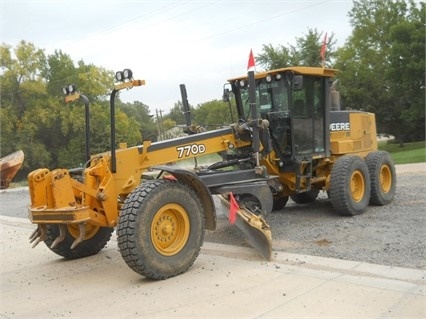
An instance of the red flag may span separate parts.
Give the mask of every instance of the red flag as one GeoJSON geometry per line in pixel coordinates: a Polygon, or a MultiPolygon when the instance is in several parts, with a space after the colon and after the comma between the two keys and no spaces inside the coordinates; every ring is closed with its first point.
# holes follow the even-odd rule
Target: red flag
{"type": "Polygon", "coordinates": [[[325,33],[324,40],[321,48],[320,55],[322,59],[323,64],[324,63],[326,50],[327,37],[327,33],[325,33]]]}
{"type": "Polygon", "coordinates": [[[230,224],[234,224],[236,220],[236,217],[237,211],[239,208],[239,206],[234,197],[231,191],[229,194],[230,203],[229,220],[230,224]]]}
{"type": "Polygon", "coordinates": [[[248,71],[254,71],[255,65],[255,61],[253,55],[252,49],[251,48],[248,62],[247,70],[248,68],[248,71]]]}

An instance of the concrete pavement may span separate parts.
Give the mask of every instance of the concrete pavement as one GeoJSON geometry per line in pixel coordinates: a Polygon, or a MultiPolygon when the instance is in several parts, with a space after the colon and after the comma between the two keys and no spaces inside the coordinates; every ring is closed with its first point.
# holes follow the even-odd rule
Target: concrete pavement
{"type": "Polygon", "coordinates": [[[163,281],[148,280],[129,269],[119,254],[115,237],[111,240],[107,247],[97,255],[79,260],[67,261],[52,253],[43,243],[32,250],[27,240],[34,227],[26,219],[0,216],[1,228],[1,289],[0,318],[46,318],[50,317],[99,318],[330,318],[426,318],[425,271],[385,266],[342,260],[274,252],[272,261],[267,262],[259,258],[257,253],[251,249],[211,243],[205,243],[194,265],[185,274],[163,281]]]}

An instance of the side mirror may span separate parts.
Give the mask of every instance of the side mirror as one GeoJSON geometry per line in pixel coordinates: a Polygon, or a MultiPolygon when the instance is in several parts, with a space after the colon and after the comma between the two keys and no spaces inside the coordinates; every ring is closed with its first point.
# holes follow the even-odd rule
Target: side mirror
{"type": "Polygon", "coordinates": [[[228,88],[224,88],[223,92],[222,101],[225,102],[229,102],[230,98],[230,90],[228,88]]]}
{"type": "Polygon", "coordinates": [[[292,83],[293,89],[293,91],[299,91],[303,89],[303,76],[301,75],[295,75],[293,79],[293,85],[292,83]]]}

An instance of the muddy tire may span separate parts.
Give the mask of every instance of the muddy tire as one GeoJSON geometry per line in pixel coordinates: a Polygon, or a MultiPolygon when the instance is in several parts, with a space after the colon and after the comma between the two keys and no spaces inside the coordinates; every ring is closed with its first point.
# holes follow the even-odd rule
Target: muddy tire
{"type": "Polygon", "coordinates": [[[351,216],[362,214],[367,208],[370,198],[370,180],[367,166],[363,158],[359,156],[345,155],[340,158],[333,164],[330,179],[330,200],[335,210],[342,215],[351,216]]]}
{"type": "Polygon", "coordinates": [[[367,154],[366,161],[369,172],[371,185],[371,189],[370,204],[381,206],[389,204],[394,198],[396,187],[396,176],[394,164],[389,153],[382,151],[377,151],[367,154]]]}
{"type": "Polygon", "coordinates": [[[105,247],[111,236],[114,229],[107,227],[102,227],[86,224],[86,239],[80,243],[73,249],[70,248],[76,238],[78,238],[79,232],[79,227],[75,224],[70,224],[66,226],[65,239],[53,248],[50,247],[54,241],[59,235],[59,226],[57,225],[51,224],[46,226],[46,238],[44,241],[48,248],[55,253],[69,260],[82,258],[96,254],[105,247]]]}
{"type": "Polygon", "coordinates": [[[316,200],[317,197],[319,193],[319,190],[310,190],[302,193],[291,195],[290,197],[295,203],[300,204],[310,203],[316,200]]]}
{"type": "Polygon", "coordinates": [[[166,279],[183,273],[193,264],[199,253],[204,240],[205,224],[203,209],[195,192],[187,186],[177,181],[167,180],[153,180],[144,182],[128,196],[121,211],[117,232],[119,252],[128,266],[137,273],[151,279],[166,279]]]}

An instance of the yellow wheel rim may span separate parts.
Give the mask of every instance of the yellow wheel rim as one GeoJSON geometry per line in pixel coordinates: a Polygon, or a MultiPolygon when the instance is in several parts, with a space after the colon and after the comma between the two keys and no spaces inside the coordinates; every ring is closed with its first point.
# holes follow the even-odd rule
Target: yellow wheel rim
{"type": "MultiPolygon", "coordinates": [[[[87,240],[91,238],[99,231],[100,227],[92,224],[85,224],[85,236],[84,240],[87,240]]],[[[68,224],[67,227],[69,232],[73,238],[77,239],[79,236],[80,235],[79,224],[68,224]]]]}
{"type": "Polygon", "coordinates": [[[380,187],[383,193],[387,193],[390,191],[392,184],[392,176],[390,168],[388,165],[383,165],[380,170],[379,175],[379,177],[380,187]]]}
{"type": "Polygon", "coordinates": [[[350,184],[351,182],[350,188],[353,200],[357,202],[359,202],[363,199],[365,191],[365,183],[363,175],[360,171],[357,170],[352,173],[350,184]]]}
{"type": "Polygon", "coordinates": [[[152,220],[151,229],[151,240],[156,250],[162,255],[169,256],[177,254],[185,245],[189,237],[190,227],[189,217],[185,209],[181,206],[177,204],[167,204],[159,209],[152,220]]]}

